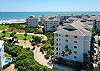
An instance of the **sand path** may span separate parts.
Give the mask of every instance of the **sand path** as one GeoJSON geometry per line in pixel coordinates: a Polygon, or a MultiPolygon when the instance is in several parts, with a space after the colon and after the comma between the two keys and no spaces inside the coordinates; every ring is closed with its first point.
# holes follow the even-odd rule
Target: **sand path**
{"type": "Polygon", "coordinates": [[[51,66],[47,63],[49,63],[49,60],[45,59],[44,55],[46,55],[41,53],[43,52],[40,52],[40,47],[35,46],[35,50],[33,51],[35,60],[40,64],[48,67],[48,68],[52,68],[52,64],[51,66]]]}

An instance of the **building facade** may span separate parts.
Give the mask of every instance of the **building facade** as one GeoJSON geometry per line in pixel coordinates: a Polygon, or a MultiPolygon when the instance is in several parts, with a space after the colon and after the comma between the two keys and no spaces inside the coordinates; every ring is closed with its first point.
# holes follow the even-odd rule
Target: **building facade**
{"type": "Polygon", "coordinates": [[[100,30],[100,21],[98,21],[100,20],[96,21],[96,29],[99,30],[100,30]]]}
{"type": "Polygon", "coordinates": [[[1,70],[4,64],[4,41],[0,40],[0,68],[1,70]]]}
{"type": "Polygon", "coordinates": [[[89,50],[90,50],[90,46],[91,34],[90,32],[84,29],[74,27],[70,24],[68,24],[66,25],[60,26],[56,29],[58,30],[54,32],[54,55],[55,59],[58,58],[63,58],[65,60],[75,61],[84,62],[84,56],[85,52],[87,55],[89,50]]]}
{"type": "Polygon", "coordinates": [[[52,31],[53,31],[57,30],[57,26],[58,27],[60,23],[60,19],[53,17],[49,17],[51,18],[47,18],[45,21],[44,28],[45,32],[52,31]]]}
{"type": "Polygon", "coordinates": [[[37,27],[38,25],[38,18],[33,16],[31,16],[27,18],[26,21],[27,27],[37,27]]]}

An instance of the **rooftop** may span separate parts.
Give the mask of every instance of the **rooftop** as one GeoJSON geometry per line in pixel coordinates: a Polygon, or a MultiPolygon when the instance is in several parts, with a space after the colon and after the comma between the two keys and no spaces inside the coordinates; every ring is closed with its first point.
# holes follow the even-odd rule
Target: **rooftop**
{"type": "Polygon", "coordinates": [[[37,19],[39,18],[34,16],[30,16],[26,19],[37,19]]]}
{"type": "Polygon", "coordinates": [[[44,20],[46,21],[60,21],[60,19],[56,17],[49,17],[44,20]]]}
{"type": "Polygon", "coordinates": [[[82,27],[85,25],[79,22],[78,23],[76,22],[72,23],[66,23],[62,26],[60,26],[58,27],[56,32],[54,33],[60,33],[64,34],[68,33],[70,35],[85,36],[91,36],[91,32],[87,30],[84,28],[82,27]]]}

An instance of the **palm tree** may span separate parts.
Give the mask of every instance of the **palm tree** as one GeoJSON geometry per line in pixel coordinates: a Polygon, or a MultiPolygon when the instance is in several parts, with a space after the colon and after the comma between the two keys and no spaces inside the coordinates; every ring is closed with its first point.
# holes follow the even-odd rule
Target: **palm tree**
{"type": "Polygon", "coordinates": [[[7,32],[3,31],[2,32],[3,36],[1,37],[5,37],[5,33],[7,32]]]}

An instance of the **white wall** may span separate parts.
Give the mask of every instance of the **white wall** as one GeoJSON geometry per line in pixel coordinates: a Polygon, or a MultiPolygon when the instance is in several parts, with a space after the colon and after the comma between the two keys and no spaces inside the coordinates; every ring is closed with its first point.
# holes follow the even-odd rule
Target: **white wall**
{"type": "Polygon", "coordinates": [[[56,50],[57,46],[55,45],[54,45],[55,55],[55,56],[60,57],[67,59],[72,60],[83,62],[83,53],[87,52],[90,48],[89,49],[90,44],[90,40],[86,38],[84,39],[85,36],[77,36],[77,38],[74,38],[74,36],[71,36],[71,35],[67,37],[65,37],[65,33],[60,33],[60,36],[56,37],[54,33],[54,44],[56,44],[58,42],[58,49],[60,48],[60,50],[58,50],[58,51],[58,55],[56,55],[57,50],[56,52],[56,50]],[[72,54],[64,57],[60,54],[59,56],[59,52],[60,53],[64,50],[66,45],[68,45],[68,48],[72,50],[72,54]],[[74,53],[74,51],[77,51],[77,54],[74,53]],[[57,42],[56,39],[60,39],[60,41],[58,40],[57,42]],[[68,39],[68,42],[66,42],[66,39],[68,39]],[[77,41],[77,43],[74,43],[74,41],[77,41]],[[77,46],[77,48],[74,48],[74,46],[77,46]],[[77,58],[74,58],[74,56],[77,56],[77,58]],[[84,42],[85,42],[85,43],[84,44],[84,42]],[[59,46],[59,44],[60,44],[60,45],[59,46]],[[85,50],[85,51],[84,52],[84,50],[85,50]]]}
{"type": "Polygon", "coordinates": [[[37,27],[38,23],[38,19],[30,18],[28,20],[27,18],[27,23],[28,27],[37,27]]]}
{"type": "Polygon", "coordinates": [[[60,21],[46,21],[44,25],[44,29],[46,32],[49,31],[55,31],[60,23],[60,21]],[[55,28],[52,27],[55,26],[55,28]]]}

